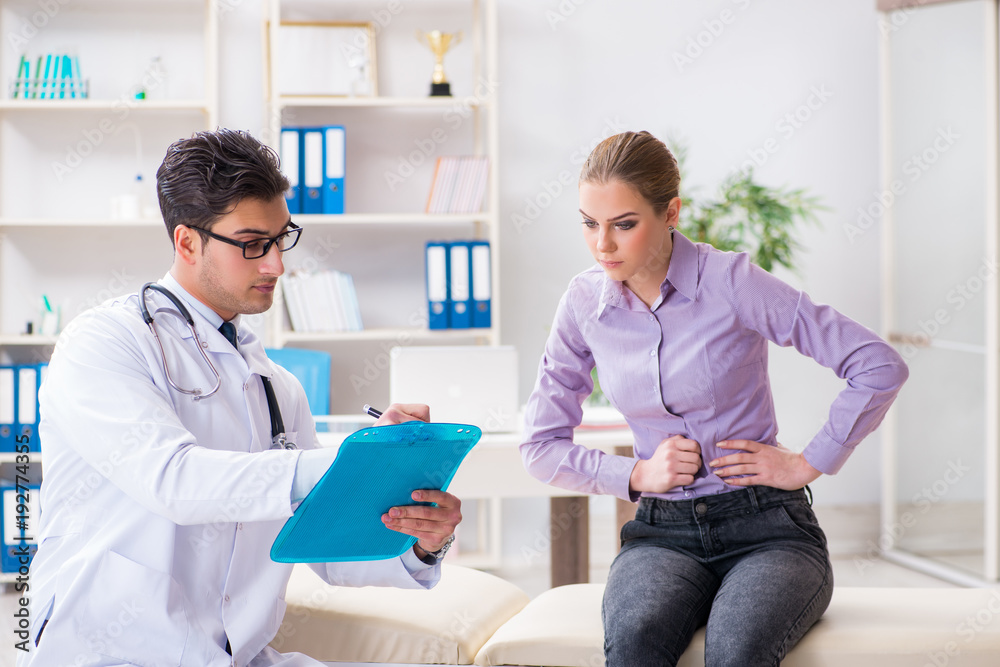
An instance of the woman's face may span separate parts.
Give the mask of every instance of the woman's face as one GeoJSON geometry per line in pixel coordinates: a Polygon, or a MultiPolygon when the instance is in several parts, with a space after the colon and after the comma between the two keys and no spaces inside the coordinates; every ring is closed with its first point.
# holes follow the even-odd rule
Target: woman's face
{"type": "Polygon", "coordinates": [[[618,181],[604,183],[582,182],[579,189],[584,238],[593,256],[611,279],[624,282],[632,289],[654,282],[658,289],[666,275],[666,270],[672,247],[668,226],[675,226],[680,208],[680,199],[676,197],[662,214],[657,215],[650,204],[633,188],[618,181]]]}

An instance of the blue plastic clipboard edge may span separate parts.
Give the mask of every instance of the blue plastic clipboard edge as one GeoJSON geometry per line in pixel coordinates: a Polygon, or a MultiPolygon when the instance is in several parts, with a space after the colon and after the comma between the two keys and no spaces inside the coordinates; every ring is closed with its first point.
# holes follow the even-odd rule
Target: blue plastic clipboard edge
{"type": "MultiPolygon", "coordinates": [[[[270,555],[271,561],[283,563],[342,562],[355,562],[393,559],[403,554],[417,542],[417,538],[410,535],[397,553],[363,555],[348,558],[336,557],[319,560],[313,558],[289,556],[280,553],[284,548],[287,540],[294,529],[297,521],[295,514],[306,511],[315,497],[314,492],[322,486],[327,477],[331,475],[341,455],[339,450],[336,458],[314,487],[295,511],[292,517],[288,518],[272,544],[270,555]]],[[[446,491],[464,459],[472,449],[482,439],[482,430],[475,425],[452,423],[432,423],[436,427],[448,427],[469,433],[471,443],[454,466],[440,487],[441,491],[446,491]]],[[[345,438],[344,443],[356,436],[369,434],[379,429],[389,429],[402,425],[397,424],[378,427],[369,427],[356,431],[345,438]]],[[[412,504],[433,504],[415,502],[412,504]]]]}

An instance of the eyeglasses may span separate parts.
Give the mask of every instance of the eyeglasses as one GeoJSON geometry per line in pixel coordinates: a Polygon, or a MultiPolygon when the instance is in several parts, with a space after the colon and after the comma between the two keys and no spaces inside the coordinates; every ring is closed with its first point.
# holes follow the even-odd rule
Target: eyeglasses
{"type": "Polygon", "coordinates": [[[297,244],[303,228],[289,221],[290,229],[272,238],[264,238],[243,242],[234,240],[214,233],[205,229],[197,228],[197,231],[219,241],[241,248],[245,259],[256,259],[266,256],[273,245],[277,244],[279,252],[285,252],[293,248],[297,244]]]}

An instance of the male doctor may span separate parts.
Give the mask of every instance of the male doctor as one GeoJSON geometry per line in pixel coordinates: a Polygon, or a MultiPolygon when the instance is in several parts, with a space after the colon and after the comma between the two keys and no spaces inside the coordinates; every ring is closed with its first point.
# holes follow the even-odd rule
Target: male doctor
{"type": "MultiPolygon", "coordinates": [[[[44,470],[38,551],[31,568],[31,650],[17,664],[50,667],[121,665],[215,667],[320,665],[301,654],[282,655],[268,646],[284,617],[283,595],[292,566],[270,561],[269,549],[279,529],[333,460],[333,452],[319,449],[303,388],[290,374],[268,360],[258,336],[240,324],[240,315],[262,313],[271,307],[276,281],[283,272],[282,253],[294,247],[301,232],[291,220],[283,195],[289,185],[280,172],[276,155],[246,133],[226,130],[200,133],[170,146],[156,177],[160,207],[174,246],[174,264],[158,284],[176,296],[192,315],[195,335],[169,298],[152,288],[143,295],[160,343],[140,315],[140,294],[110,301],[76,318],[58,341],[40,397],[44,470]],[[288,439],[299,449],[273,448],[265,379],[272,385],[288,439]],[[206,360],[216,367],[222,384],[208,397],[217,379],[206,360]]],[[[432,588],[440,576],[439,562],[461,518],[459,499],[440,490],[415,491],[414,499],[438,505],[395,507],[381,518],[389,528],[419,538],[412,551],[389,561],[313,565],[330,584],[432,588]]],[[[392,405],[377,423],[384,424],[430,418],[426,405],[392,405]]]]}

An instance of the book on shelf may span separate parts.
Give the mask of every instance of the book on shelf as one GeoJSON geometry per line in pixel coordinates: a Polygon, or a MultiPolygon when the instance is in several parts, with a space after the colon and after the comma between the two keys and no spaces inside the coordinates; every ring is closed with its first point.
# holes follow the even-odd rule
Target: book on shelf
{"type": "Polygon", "coordinates": [[[355,331],[363,330],[359,305],[352,277],[348,274],[333,270],[308,272],[293,272],[283,275],[281,279],[285,303],[292,331],[302,333],[321,333],[355,331]]]}
{"type": "Polygon", "coordinates": [[[465,213],[477,213],[481,211],[488,179],[489,159],[484,156],[442,156],[437,159],[430,192],[428,197],[426,212],[430,214],[465,213]]]}

